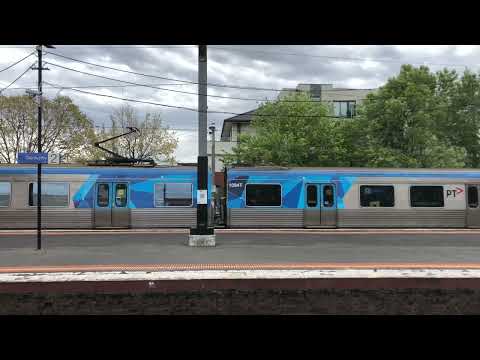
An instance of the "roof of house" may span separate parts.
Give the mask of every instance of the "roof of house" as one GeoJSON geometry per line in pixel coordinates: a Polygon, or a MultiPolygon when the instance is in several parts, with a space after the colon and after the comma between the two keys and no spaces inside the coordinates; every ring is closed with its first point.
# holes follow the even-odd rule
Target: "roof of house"
{"type": "Polygon", "coordinates": [[[222,140],[227,138],[229,136],[231,127],[232,127],[232,123],[247,123],[251,122],[254,112],[258,109],[253,109],[253,110],[228,118],[223,121],[221,136],[222,140]]]}

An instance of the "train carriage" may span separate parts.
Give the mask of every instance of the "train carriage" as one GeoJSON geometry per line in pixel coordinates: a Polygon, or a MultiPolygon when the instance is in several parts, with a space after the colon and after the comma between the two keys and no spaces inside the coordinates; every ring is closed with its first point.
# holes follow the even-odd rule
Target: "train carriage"
{"type": "Polygon", "coordinates": [[[446,169],[377,169],[355,168],[233,168],[228,170],[226,179],[227,197],[227,226],[234,228],[257,227],[327,228],[332,227],[345,228],[386,227],[397,228],[430,227],[447,228],[480,227],[480,210],[478,206],[478,189],[480,182],[480,172],[476,170],[446,169]]]}
{"type": "MultiPolygon", "coordinates": [[[[257,168],[227,168],[225,179],[226,194],[222,222],[231,228],[367,228],[388,227],[392,228],[429,227],[447,228],[480,227],[480,212],[478,194],[480,183],[480,171],[456,169],[377,169],[355,168],[257,168]]],[[[149,228],[175,227],[188,228],[196,226],[197,188],[197,168],[184,166],[143,168],[139,167],[94,167],[45,165],[42,171],[42,204],[43,224],[45,228],[149,228]]],[[[35,228],[37,191],[36,167],[24,165],[1,165],[0,170],[0,229],[23,228],[35,228]]]]}
{"type": "MultiPolygon", "coordinates": [[[[42,207],[43,227],[48,228],[108,228],[191,227],[196,225],[197,175],[196,167],[165,167],[145,168],[123,167],[86,167],[45,165],[42,169],[42,207]]],[[[36,228],[37,182],[36,167],[20,165],[1,165],[0,170],[0,229],[17,228],[36,228]]]]}

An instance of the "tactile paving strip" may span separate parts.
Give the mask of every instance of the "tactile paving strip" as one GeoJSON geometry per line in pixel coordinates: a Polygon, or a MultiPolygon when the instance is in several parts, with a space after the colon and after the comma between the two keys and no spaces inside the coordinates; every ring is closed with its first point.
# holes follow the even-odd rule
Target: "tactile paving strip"
{"type": "Polygon", "coordinates": [[[446,269],[480,269],[480,263],[254,263],[256,264],[242,263],[231,264],[225,263],[214,263],[212,264],[124,264],[100,265],[72,265],[50,266],[16,266],[0,267],[0,273],[44,273],[67,272],[131,272],[135,271],[144,272],[177,271],[227,270],[328,270],[351,269],[437,269],[441,270],[446,269]]]}

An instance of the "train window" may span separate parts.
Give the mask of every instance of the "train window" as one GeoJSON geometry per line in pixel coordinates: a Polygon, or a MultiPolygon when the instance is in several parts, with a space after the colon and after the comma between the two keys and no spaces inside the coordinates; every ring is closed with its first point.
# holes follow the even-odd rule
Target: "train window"
{"type": "Polygon", "coordinates": [[[307,206],[310,207],[316,207],[317,205],[317,185],[308,185],[307,188],[307,206]]]}
{"type": "Polygon", "coordinates": [[[115,206],[118,207],[125,207],[127,204],[127,184],[115,184],[115,206]]]}
{"type": "Polygon", "coordinates": [[[156,183],[155,186],[155,207],[172,206],[192,206],[192,183],[156,183]]]}
{"type": "Polygon", "coordinates": [[[412,207],[444,207],[444,201],[443,186],[410,186],[410,203],[412,207]]]}
{"type": "MultiPolygon", "coordinates": [[[[42,206],[64,207],[68,206],[69,192],[69,183],[46,183],[42,183],[42,206]]],[[[37,206],[37,183],[29,183],[29,206],[37,206]]]]}
{"type": "Polygon", "coordinates": [[[334,204],[334,193],[333,186],[331,185],[324,185],[323,188],[323,207],[332,207],[334,204]]]}
{"type": "Polygon", "coordinates": [[[361,185],[360,188],[360,205],[363,207],[394,207],[394,187],[390,185],[386,186],[384,185],[361,185]]]}
{"type": "Polygon", "coordinates": [[[10,203],[11,188],[11,184],[8,182],[0,182],[0,207],[8,207],[10,203]]]}
{"type": "Polygon", "coordinates": [[[247,206],[281,206],[281,186],[277,184],[246,184],[246,202],[247,206]]]}
{"type": "Polygon", "coordinates": [[[109,205],[109,184],[103,183],[99,184],[98,183],[97,192],[97,206],[100,207],[108,207],[109,205]]]}
{"type": "Polygon", "coordinates": [[[478,194],[478,189],[476,185],[471,185],[469,186],[468,187],[468,203],[470,208],[477,208],[479,203],[478,194]]]}

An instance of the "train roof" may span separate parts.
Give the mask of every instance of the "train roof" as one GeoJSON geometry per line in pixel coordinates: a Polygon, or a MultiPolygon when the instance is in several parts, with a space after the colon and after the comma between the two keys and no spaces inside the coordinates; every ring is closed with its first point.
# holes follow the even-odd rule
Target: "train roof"
{"type": "MultiPolygon", "coordinates": [[[[42,166],[42,173],[47,174],[91,174],[114,175],[118,175],[127,176],[132,175],[136,176],[141,175],[153,176],[157,175],[174,174],[187,174],[195,177],[198,169],[194,166],[167,166],[145,167],[102,166],[65,165],[58,165],[46,164],[42,166]]],[[[36,165],[22,164],[0,164],[0,174],[31,174],[36,173],[37,169],[36,165]]]]}
{"type": "Polygon", "coordinates": [[[405,168],[362,168],[358,167],[354,168],[338,167],[294,167],[290,168],[282,167],[237,167],[229,169],[227,174],[229,178],[267,177],[279,179],[297,179],[303,177],[320,177],[325,176],[332,179],[349,178],[414,178],[431,179],[435,178],[465,180],[478,182],[480,178],[480,169],[439,169],[425,168],[421,169],[405,168]]]}
{"type": "Polygon", "coordinates": [[[296,172],[300,173],[303,172],[326,172],[333,173],[331,172],[350,173],[403,173],[471,173],[480,174],[480,169],[454,168],[377,168],[355,167],[302,167],[260,166],[258,167],[233,167],[226,170],[229,172],[296,172]]]}

